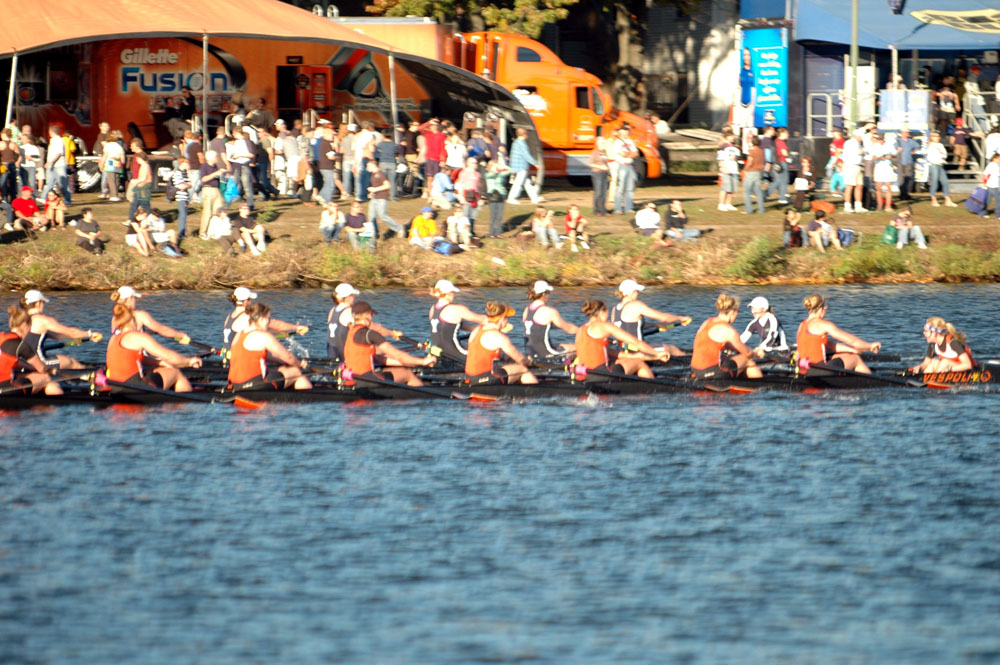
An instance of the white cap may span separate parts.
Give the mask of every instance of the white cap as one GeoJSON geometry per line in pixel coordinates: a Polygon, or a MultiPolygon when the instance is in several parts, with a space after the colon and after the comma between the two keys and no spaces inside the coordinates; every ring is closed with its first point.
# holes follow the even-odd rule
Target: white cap
{"type": "Polygon", "coordinates": [[[639,291],[643,291],[645,287],[639,284],[634,280],[630,279],[626,279],[618,286],[618,291],[624,295],[627,295],[639,291]]]}
{"type": "Polygon", "coordinates": [[[33,304],[39,302],[49,302],[49,299],[43,295],[41,291],[33,289],[26,292],[24,298],[26,304],[33,304]]]}
{"type": "Polygon", "coordinates": [[[257,298],[257,294],[246,287],[239,287],[234,290],[233,294],[234,298],[238,301],[244,301],[253,299],[257,298]]]}
{"type": "Polygon", "coordinates": [[[348,126],[348,130],[352,132],[357,131],[359,129],[358,125],[354,123],[350,123],[348,126]]]}
{"type": "Polygon", "coordinates": [[[286,124],[284,120],[280,118],[276,120],[274,124],[277,125],[284,125],[286,124]]]}
{"type": "Polygon", "coordinates": [[[434,290],[442,294],[455,293],[461,291],[450,281],[445,279],[441,279],[434,285],[434,290]]]}
{"type": "Polygon", "coordinates": [[[769,309],[769,303],[766,298],[761,296],[757,296],[752,299],[747,308],[754,309],[769,309]]]}
{"type": "Polygon", "coordinates": [[[542,280],[537,280],[532,287],[532,291],[537,294],[542,294],[546,292],[551,292],[555,289],[546,281],[542,280]]]}
{"type": "Polygon", "coordinates": [[[328,120],[324,118],[320,118],[317,122],[318,125],[322,125],[331,124],[331,121],[328,120]]]}
{"type": "Polygon", "coordinates": [[[122,300],[134,297],[135,298],[139,298],[143,296],[130,286],[121,286],[117,291],[119,296],[119,300],[122,300]]]}
{"type": "Polygon", "coordinates": [[[354,295],[360,295],[360,292],[351,285],[347,283],[339,283],[334,290],[334,293],[337,298],[345,298],[354,295]]]}

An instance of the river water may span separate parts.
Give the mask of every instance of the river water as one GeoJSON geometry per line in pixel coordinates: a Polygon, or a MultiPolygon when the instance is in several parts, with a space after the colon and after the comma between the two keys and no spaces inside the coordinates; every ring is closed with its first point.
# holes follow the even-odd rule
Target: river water
{"type": "MultiPolygon", "coordinates": [[[[83,406],[34,411],[0,417],[0,664],[471,663],[923,664],[1000,662],[1000,460],[996,393],[891,389],[813,394],[676,395],[610,400],[585,399],[475,405],[454,401],[276,406],[246,413],[220,404],[96,411],[83,406]]],[[[823,287],[832,321],[868,340],[881,339],[887,352],[921,356],[921,322],[932,313],[958,322],[981,357],[1000,356],[995,340],[998,286],[919,286],[823,287]]],[[[141,302],[159,319],[214,344],[228,309],[224,293],[152,293],[141,302]]],[[[303,344],[314,356],[324,354],[329,291],[261,293],[281,318],[313,325],[303,344]]],[[[415,291],[366,292],[382,321],[423,337],[430,298],[415,291]]],[[[66,323],[105,329],[111,312],[107,294],[56,295],[46,311],[66,323]]],[[[701,320],[712,314],[716,289],[647,289],[650,304],[701,320]]],[[[804,287],[732,290],[770,298],[791,337],[799,320],[804,287]]],[[[611,297],[612,289],[557,290],[553,302],[572,319],[584,297],[611,297]]],[[[463,291],[459,300],[475,307],[496,296],[524,305],[522,290],[463,291]]],[[[665,333],[664,338],[689,347],[695,330],[665,333]]],[[[77,356],[98,358],[103,349],[79,347],[77,356]]]]}

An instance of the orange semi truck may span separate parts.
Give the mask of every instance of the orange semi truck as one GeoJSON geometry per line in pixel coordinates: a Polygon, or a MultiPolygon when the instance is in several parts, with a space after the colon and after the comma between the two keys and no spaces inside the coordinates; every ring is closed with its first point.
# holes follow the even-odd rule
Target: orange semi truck
{"type": "Polygon", "coordinates": [[[599,78],[581,69],[566,65],[549,49],[540,43],[522,35],[491,32],[455,33],[448,27],[426,19],[341,18],[335,20],[362,33],[410,52],[460,67],[494,81],[517,95],[534,122],[544,150],[545,176],[589,176],[588,158],[598,136],[606,136],[623,125],[631,127],[631,135],[642,155],[637,166],[638,177],[658,178],[664,172],[655,131],[651,123],[638,115],[613,109],[599,78]]]}

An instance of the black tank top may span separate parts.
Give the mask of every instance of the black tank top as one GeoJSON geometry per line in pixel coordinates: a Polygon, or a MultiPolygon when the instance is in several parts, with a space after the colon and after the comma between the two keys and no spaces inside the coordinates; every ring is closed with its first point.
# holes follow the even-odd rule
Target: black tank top
{"type": "Polygon", "coordinates": [[[623,303],[619,303],[614,306],[613,311],[613,324],[629,334],[631,334],[641,341],[643,339],[642,334],[642,327],[643,319],[641,315],[636,322],[626,322],[622,321],[623,303]]]}
{"type": "Polygon", "coordinates": [[[441,319],[440,316],[450,303],[440,307],[436,303],[431,309],[429,315],[431,330],[431,340],[432,344],[442,349],[444,357],[463,357],[467,355],[467,351],[458,340],[458,334],[460,327],[460,323],[449,323],[441,319]]]}
{"type": "Polygon", "coordinates": [[[327,346],[328,356],[331,360],[338,361],[343,360],[348,327],[340,324],[340,318],[344,310],[349,306],[345,303],[341,303],[331,310],[328,319],[328,337],[327,346]]]}
{"type": "Polygon", "coordinates": [[[551,322],[543,326],[538,324],[534,321],[534,315],[543,305],[539,302],[536,307],[534,302],[528,306],[523,313],[522,320],[524,328],[525,346],[526,355],[544,358],[559,353],[557,349],[552,348],[549,337],[551,322]]]}

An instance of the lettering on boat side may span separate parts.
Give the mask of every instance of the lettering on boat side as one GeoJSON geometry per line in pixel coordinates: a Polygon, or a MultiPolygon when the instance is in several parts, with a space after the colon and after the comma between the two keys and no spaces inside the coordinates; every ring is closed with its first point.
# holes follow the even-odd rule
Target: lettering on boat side
{"type": "Polygon", "coordinates": [[[923,383],[986,383],[990,382],[992,378],[992,373],[988,370],[972,370],[974,371],[951,372],[923,374],[923,383]]]}

